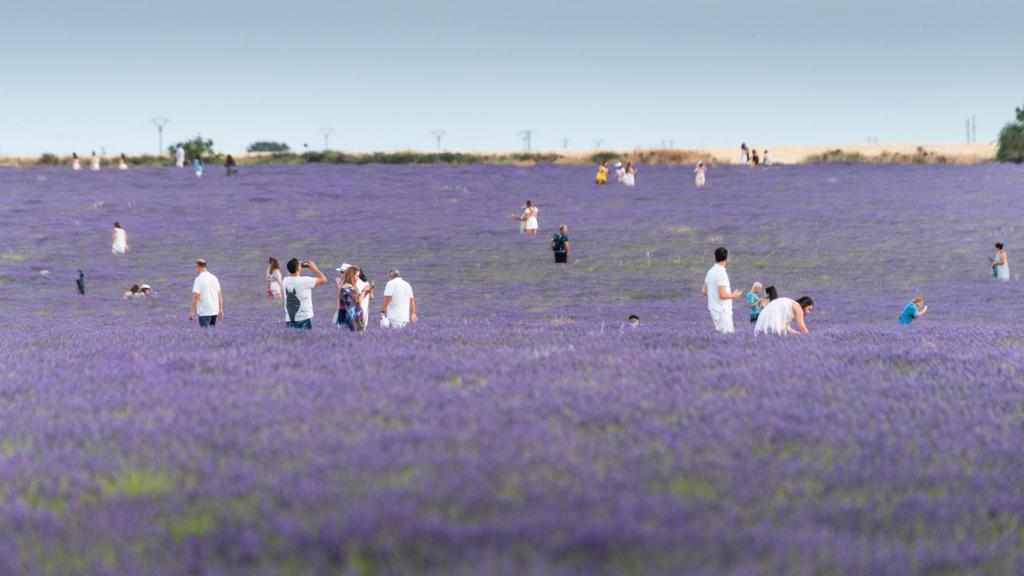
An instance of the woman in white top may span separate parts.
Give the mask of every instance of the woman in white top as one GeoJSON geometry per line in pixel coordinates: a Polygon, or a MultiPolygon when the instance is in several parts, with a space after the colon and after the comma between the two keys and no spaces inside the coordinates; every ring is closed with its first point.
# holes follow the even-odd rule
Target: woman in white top
{"type": "Polygon", "coordinates": [[[536,235],[539,229],[538,216],[539,209],[536,206],[532,205],[532,201],[528,200],[527,199],[524,211],[521,217],[524,222],[525,220],[525,229],[528,235],[536,235]]]}
{"type": "Polygon", "coordinates": [[[627,162],[625,168],[625,173],[623,177],[623,182],[627,187],[631,187],[635,186],[635,176],[637,171],[630,162],[627,162]]]}
{"type": "Polygon", "coordinates": [[[81,169],[81,165],[80,160],[77,154],[78,153],[73,153],[72,160],[72,169],[76,171],[80,171],[81,169]]]}
{"type": "Polygon", "coordinates": [[[283,298],[282,283],[282,277],[281,268],[278,258],[270,257],[266,274],[267,288],[267,297],[278,301],[283,298]]]}
{"type": "Polygon", "coordinates": [[[994,257],[990,259],[992,263],[992,273],[994,278],[999,281],[1008,281],[1010,278],[1007,253],[1004,249],[1004,243],[995,243],[996,252],[994,257]]]}
{"type": "Polygon", "coordinates": [[[773,334],[782,335],[799,333],[804,334],[810,333],[805,324],[805,317],[813,310],[814,302],[810,297],[805,296],[796,300],[782,297],[770,301],[761,311],[755,325],[755,334],[773,334]],[[791,325],[795,319],[797,327],[795,330],[791,325]]]}
{"type": "Polygon", "coordinates": [[[703,188],[706,182],[706,167],[703,161],[699,161],[696,166],[694,171],[695,173],[695,183],[697,188],[703,188]]]}
{"type": "Polygon", "coordinates": [[[127,234],[125,230],[121,227],[119,223],[115,222],[112,234],[112,254],[124,254],[128,252],[127,234]]]}
{"type": "Polygon", "coordinates": [[[128,164],[126,155],[123,152],[120,157],[118,168],[120,170],[127,170],[128,168],[128,164]]]}
{"type": "Polygon", "coordinates": [[[90,171],[100,171],[100,159],[96,154],[93,150],[90,163],[90,171]]]}

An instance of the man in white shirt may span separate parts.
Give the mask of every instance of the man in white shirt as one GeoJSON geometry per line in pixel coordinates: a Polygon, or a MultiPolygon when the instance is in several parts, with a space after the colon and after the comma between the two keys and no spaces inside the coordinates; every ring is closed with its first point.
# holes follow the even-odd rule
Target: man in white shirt
{"type": "Polygon", "coordinates": [[[188,320],[192,321],[197,316],[201,327],[215,326],[217,319],[223,319],[223,299],[219,279],[207,270],[207,262],[203,259],[197,259],[196,264],[197,277],[195,278],[192,291],[193,295],[188,320]]]}
{"type": "Polygon", "coordinates": [[[741,297],[742,291],[738,290],[732,291],[726,268],[729,258],[728,250],[722,246],[715,250],[715,258],[716,262],[708,271],[701,291],[702,295],[706,295],[708,299],[708,308],[716,330],[721,333],[729,334],[734,333],[732,301],[741,297]]]}
{"type": "Polygon", "coordinates": [[[287,326],[291,328],[311,330],[313,315],[312,288],[326,283],[326,278],[313,261],[302,262],[294,258],[287,262],[288,275],[282,282],[286,312],[286,318],[287,326]],[[318,276],[316,277],[302,276],[302,268],[308,268],[318,276]]]}
{"type": "Polygon", "coordinates": [[[383,307],[380,314],[382,318],[387,320],[386,325],[395,328],[403,328],[410,322],[414,323],[418,321],[413,291],[411,285],[400,277],[399,270],[389,270],[388,276],[389,280],[385,286],[383,307]]]}

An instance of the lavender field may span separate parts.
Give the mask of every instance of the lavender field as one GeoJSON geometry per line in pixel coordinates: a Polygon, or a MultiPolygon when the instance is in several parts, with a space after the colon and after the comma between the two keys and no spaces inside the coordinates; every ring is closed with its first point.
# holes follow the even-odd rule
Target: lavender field
{"type": "Polygon", "coordinates": [[[636,189],[593,186],[590,166],[306,166],[247,167],[235,178],[168,169],[74,173],[65,169],[0,170],[0,299],[5,319],[0,336],[0,574],[354,574],[707,574],[1018,574],[1024,572],[1024,294],[1016,273],[1024,212],[1024,172],[1014,166],[780,166],[763,169],[713,167],[705,190],[694,190],[689,167],[640,167],[636,189]],[[330,326],[335,284],[316,289],[313,332],[286,331],[282,307],[265,296],[266,257],[313,259],[327,271],[345,262],[359,264],[382,288],[388,268],[398,267],[416,291],[420,323],[403,331],[348,332],[330,326]],[[808,337],[756,337],[739,305],[734,337],[715,335],[699,290],[717,245],[730,247],[732,287],[748,290],[754,280],[776,285],[782,296],[815,298],[808,337]],[[205,256],[224,289],[225,320],[205,331],[187,319],[195,258],[205,256]],[[569,268],[556,270],[546,240],[564,222],[573,245],[569,268]],[[995,241],[1006,242],[1013,281],[994,283],[986,260],[995,241]],[[540,236],[521,236],[512,217],[527,198],[540,206],[540,236]],[[925,297],[931,312],[909,327],[896,323],[901,309],[916,294],[925,297]],[[117,220],[129,231],[130,254],[110,254],[110,229],[117,220]],[[133,283],[152,284],[156,298],[126,302],[120,295],[133,283]],[[87,295],[74,291],[78,269],[86,273],[87,295]],[[623,326],[633,312],[643,319],[638,330],[623,326]]]}

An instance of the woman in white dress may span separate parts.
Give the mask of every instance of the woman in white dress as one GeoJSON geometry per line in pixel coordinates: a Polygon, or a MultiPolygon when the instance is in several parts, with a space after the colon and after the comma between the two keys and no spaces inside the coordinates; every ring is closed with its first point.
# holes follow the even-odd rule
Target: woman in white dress
{"type": "Polygon", "coordinates": [[[76,171],[81,171],[81,164],[80,159],[77,154],[78,153],[73,153],[72,160],[72,169],[76,171]]]}
{"type": "Polygon", "coordinates": [[[994,278],[999,281],[1009,281],[1010,277],[1007,254],[1002,243],[995,243],[996,252],[994,257],[990,259],[992,263],[992,273],[994,278]]]}
{"type": "Polygon", "coordinates": [[[91,155],[90,166],[90,171],[100,171],[100,160],[94,150],[91,155]]]}
{"type": "Polygon", "coordinates": [[[283,296],[282,285],[282,276],[280,264],[278,258],[270,257],[266,274],[267,290],[267,297],[276,300],[282,300],[283,296]]]}
{"type": "Polygon", "coordinates": [[[524,222],[525,220],[525,230],[528,235],[536,235],[538,232],[539,226],[537,217],[539,210],[536,206],[534,206],[530,200],[527,200],[524,211],[521,217],[524,222]]]}
{"type": "Polygon", "coordinates": [[[755,334],[773,334],[782,335],[799,333],[804,334],[810,333],[805,324],[805,317],[813,310],[814,302],[810,297],[805,296],[796,300],[781,297],[771,301],[761,311],[755,325],[755,334]],[[797,326],[795,330],[791,325],[795,321],[797,326]]]}
{"type": "Polygon", "coordinates": [[[120,157],[118,168],[118,170],[128,170],[128,164],[126,155],[123,152],[120,157]]]}
{"type": "Polygon", "coordinates": [[[112,234],[112,254],[124,254],[128,252],[127,235],[126,231],[121,226],[118,222],[115,222],[112,234]]]}
{"type": "Polygon", "coordinates": [[[695,171],[695,184],[697,188],[704,188],[706,181],[706,167],[703,161],[699,161],[696,166],[695,171]]]}
{"type": "Polygon", "coordinates": [[[625,174],[623,178],[623,184],[629,187],[635,187],[635,178],[637,171],[633,166],[631,162],[627,162],[625,168],[625,174]]]}

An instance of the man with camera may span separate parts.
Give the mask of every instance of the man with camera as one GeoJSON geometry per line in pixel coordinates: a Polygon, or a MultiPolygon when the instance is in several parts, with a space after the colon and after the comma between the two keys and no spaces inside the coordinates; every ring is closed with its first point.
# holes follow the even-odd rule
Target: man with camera
{"type": "Polygon", "coordinates": [[[313,261],[303,261],[293,258],[287,264],[288,276],[282,281],[286,311],[286,319],[288,328],[312,330],[313,307],[312,288],[326,283],[326,277],[313,261]],[[302,268],[309,268],[317,277],[302,276],[302,268]]]}

